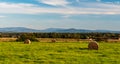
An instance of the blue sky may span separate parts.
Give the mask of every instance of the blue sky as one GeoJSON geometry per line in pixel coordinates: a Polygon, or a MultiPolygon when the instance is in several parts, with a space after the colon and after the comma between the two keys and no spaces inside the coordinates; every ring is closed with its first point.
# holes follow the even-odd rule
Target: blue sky
{"type": "Polygon", "coordinates": [[[55,28],[69,28],[84,29],[88,29],[95,30],[93,29],[108,30],[118,30],[120,31],[120,11],[120,0],[0,0],[0,28],[7,27],[24,27],[38,29],[55,28]]]}

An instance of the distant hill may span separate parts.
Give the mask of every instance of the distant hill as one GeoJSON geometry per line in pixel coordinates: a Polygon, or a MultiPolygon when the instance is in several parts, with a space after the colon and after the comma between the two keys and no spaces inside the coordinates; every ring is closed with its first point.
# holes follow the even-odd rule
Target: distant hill
{"type": "Polygon", "coordinates": [[[39,30],[32,29],[23,27],[8,27],[6,28],[0,28],[0,32],[39,32],[39,30]]]}
{"type": "Polygon", "coordinates": [[[57,32],[68,33],[66,32],[73,33],[84,33],[95,32],[108,33],[108,32],[111,33],[120,33],[120,31],[116,31],[108,30],[93,30],[81,29],[76,29],[72,28],[68,29],[56,28],[49,28],[41,31],[44,32],[57,32]]]}
{"type": "Polygon", "coordinates": [[[0,32],[55,32],[66,33],[70,32],[68,33],[83,33],[96,32],[109,33],[107,32],[112,33],[120,33],[120,31],[116,31],[106,30],[92,30],[80,29],[76,29],[72,28],[68,29],[58,28],[50,28],[43,30],[38,30],[29,28],[21,27],[8,27],[6,28],[0,28],[0,32]]]}

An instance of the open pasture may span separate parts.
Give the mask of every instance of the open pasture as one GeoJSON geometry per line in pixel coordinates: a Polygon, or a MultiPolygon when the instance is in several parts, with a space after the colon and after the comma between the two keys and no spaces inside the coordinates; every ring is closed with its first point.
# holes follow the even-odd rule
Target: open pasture
{"type": "Polygon", "coordinates": [[[58,43],[60,42],[54,43],[47,43],[43,42],[45,43],[39,42],[32,42],[32,44],[23,44],[23,42],[0,42],[0,64],[18,64],[16,63],[21,64],[119,64],[120,62],[120,43],[102,43],[104,42],[99,43],[99,50],[88,50],[87,47],[88,49],[87,45],[88,47],[88,42],[74,42],[74,43],[69,42],[65,43],[67,42],[60,43],[62,42],[58,43]]]}

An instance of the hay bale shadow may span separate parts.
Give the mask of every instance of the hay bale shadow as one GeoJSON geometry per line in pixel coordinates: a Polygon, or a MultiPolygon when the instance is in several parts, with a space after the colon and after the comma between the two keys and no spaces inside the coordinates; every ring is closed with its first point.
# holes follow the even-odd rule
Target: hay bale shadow
{"type": "Polygon", "coordinates": [[[88,48],[79,48],[79,50],[88,50],[88,48]]]}

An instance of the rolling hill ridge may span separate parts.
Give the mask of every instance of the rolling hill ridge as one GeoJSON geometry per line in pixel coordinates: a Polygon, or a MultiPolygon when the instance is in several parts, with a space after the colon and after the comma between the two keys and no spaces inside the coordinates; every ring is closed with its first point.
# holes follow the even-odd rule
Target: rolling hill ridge
{"type": "Polygon", "coordinates": [[[68,29],[58,28],[50,28],[42,30],[33,29],[29,28],[21,27],[9,27],[5,28],[0,28],[0,32],[54,32],[67,33],[83,33],[96,32],[109,33],[107,32],[112,33],[120,33],[120,31],[104,30],[92,30],[80,29],[76,29],[72,28],[68,29]]]}

